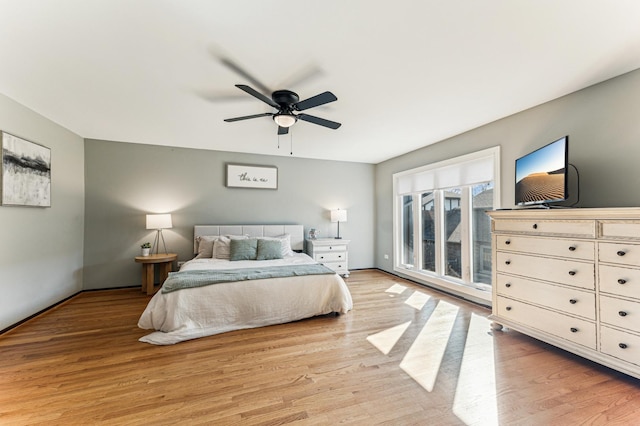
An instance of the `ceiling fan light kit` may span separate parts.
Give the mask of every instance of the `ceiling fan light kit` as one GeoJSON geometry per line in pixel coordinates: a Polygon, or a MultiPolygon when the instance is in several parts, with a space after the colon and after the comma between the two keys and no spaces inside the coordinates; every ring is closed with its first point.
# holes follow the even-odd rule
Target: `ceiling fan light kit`
{"type": "Polygon", "coordinates": [[[297,122],[297,118],[295,115],[291,114],[282,114],[278,113],[273,116],[273,120],[278,124],[278,126],[286,128],[290,127],[297,122]]]}
{"type": "Polygon", "coordinates": [[[235,86],[278,110],[272,113],[265,113],[225,119],[224,122],[231,122],[262,117],[267,116],[271,116],[278,126],[278,135],[288,134],[288,128],[292,126],[300,119],[314,124],[333,129],[339,128],[342,124],[332,121],[306,114],[295,114],[296,111],[301,111],[336,101],[337,97],[332,93],[327,91],[302,101],[299,101],[299,96],[294,92],[287,90],[278,90],[272,93],[271,99],[247,85],[239,84],[235,86]]]}

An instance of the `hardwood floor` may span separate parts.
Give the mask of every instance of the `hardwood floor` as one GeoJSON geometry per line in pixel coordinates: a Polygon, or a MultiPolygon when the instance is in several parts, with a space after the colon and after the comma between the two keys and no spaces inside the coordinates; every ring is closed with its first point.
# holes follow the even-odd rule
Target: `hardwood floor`
{"type": "Polygon", "coordinates": [[[512,331],[491,332],[487,318],[489,310],[377,271],[355,271],[347,281],[354,299],[354,310],[345,315],[320,317],[282,325],[232,332],[168,346],[154,346],[136,341],[147,332],[136,327],[137,321],[149,298],[136,289],[87,292],[0,337],[0,425],[48,424],[123,424],[132,425],[155,424],[236,424],[259,425],[301,424],[478,425],[581,425],[640,424],[640,381],[512,331]]]}

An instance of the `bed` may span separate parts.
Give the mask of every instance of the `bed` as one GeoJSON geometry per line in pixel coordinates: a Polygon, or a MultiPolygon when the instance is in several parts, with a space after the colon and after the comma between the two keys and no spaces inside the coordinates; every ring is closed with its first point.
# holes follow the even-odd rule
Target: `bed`
{"type": "Polygon", "coordinates": [[[279,324],[331,313],[346,314],[353,306],[351,295],[342,277],[318,263],[302,252],[304,244],[303,225],[238,225],[234,226],[212,225],[203,226],[197,225],[194,229],[194,258],[183,265],[178,272],[171,273],[159,291],[152,297],[137,323],[140,328],[154,331],[138,340],[151,344],[166,345],[234,330],[279,324]],[[249,255],[242,251],[248,247],[249,255]],[[256,256],[263,260],[253,260],[256,256]],[[254,243],[257,248],[252,252],[254,243]]]}

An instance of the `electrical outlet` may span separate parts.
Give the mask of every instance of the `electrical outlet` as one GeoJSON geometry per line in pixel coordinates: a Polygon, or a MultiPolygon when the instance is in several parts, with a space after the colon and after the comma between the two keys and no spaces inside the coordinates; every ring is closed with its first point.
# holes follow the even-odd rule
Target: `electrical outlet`
{"type": "Polygon", "coordinates": [[[384,254],[384,259],[387,260],[389,259],[389,255],[388,254],[384,254]]]}
{"type": "Polygon", "coordinates": [[[178,261],[177,264],[179,270],[186,262],[187,261],[178,261]]]}

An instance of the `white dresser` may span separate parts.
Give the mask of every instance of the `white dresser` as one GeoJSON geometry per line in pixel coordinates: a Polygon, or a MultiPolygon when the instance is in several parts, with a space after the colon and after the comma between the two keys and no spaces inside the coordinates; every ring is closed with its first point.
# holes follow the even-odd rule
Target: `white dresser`
{"type": "Polygon", "coordinates": [[[351,240],[327,238],[319,239],[307,239],[307,254],[318,262],[330,268],[339,274],[345,277],[349,277],[348,262],[348,245],[351,240]]]}
{"type": "Polygon", "coordinates": [[[492,219],[493,303],[492,317],[495,329],[501,329],[503,325],[640,379],[640,208],[612,208],[606,209],[511,210],[487,212],[492,219]]]}

